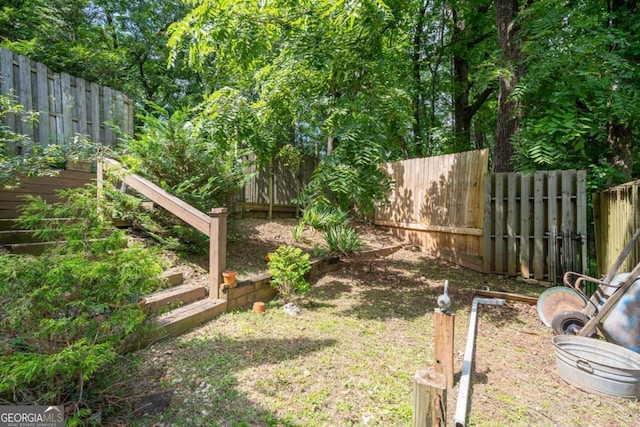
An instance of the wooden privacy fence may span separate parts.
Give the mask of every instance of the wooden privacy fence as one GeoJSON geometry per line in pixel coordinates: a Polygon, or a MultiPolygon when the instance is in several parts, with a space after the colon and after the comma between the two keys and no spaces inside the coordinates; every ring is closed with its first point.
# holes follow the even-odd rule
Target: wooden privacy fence
{"type": "Polygon", "coordinates": [[[483,214],[483,182],[488,166],[488,149],[479,150],[440,156],[407,160],[388,163],[385,168],[394,182],[388,205],[376,207],[374,223],[389,228],[396,234],[423,248],[429,254],[440,257],[479,271],[483,268],[482,256],[483,214]]]}
{"type": "MultiPolygon", "coordinates": [[[[133,122],[134,110],[132,101],[120,92],[84,80],[65,73],[55,73],[43,64],[35,62],[24,56],[19,55],[0,47],[0,60],[1,88],[4,95],[13,96],[25,109],[39,112],[39,121],[34,127],[20,119],[17,115],[10,114],[5,117],[5,124],[14,132],[29,136],[33,141],[45,145],[52,143],[62,144],[78,134],[90,137],[93,141],[106,145],[113,146],[116,140],[114,133],[107,123],[113,123],[129,134],[133,134],[133,122]]],[[[7,147],[10,154],[21,154],[21,147],[7,147]]]]}
{"type": "Polygon", "coordinates": [[[256,156],[252,153],[243,160],[250,162],[246,172],[251,177],[241,190],[234,195],[234,205],[233,210],[247,216],[269,216],[270,212],[276,213],[280,216],[288,215],[295,216],[298,207],[293,200],[298,197],[301,191],[310,180],[313,172],[317,165],[317,159],[306,155],[296,171],[281,160],[276,159],[271,164],[261,167],[255,164],[256,156]]]}
{"type": "Polygon", "coordinates": [[[525,278],[546,279],[554,282],[566,270],[585,272],[587,256],[586,249],[587,224],[586,215],[586,171],[565,170],[536,172],[533,176],[516,173],[500,173],[488,174],[484,182],[484,234],[483,239],[484,271],[513,276],[519,273],[525,278]]]}
{"type": "MultiPolygon", "coordinates": [[[[599,274],[602,274],[608,270],[636,231],[640,226],[640,180],[614,187],[593,194],[593,202],[596,248],[599,274]]],[[[619,272],[631,271],[640,261],[640,245],[636,245],[634,249],[628,256],[618,270],[619,272]]]]}

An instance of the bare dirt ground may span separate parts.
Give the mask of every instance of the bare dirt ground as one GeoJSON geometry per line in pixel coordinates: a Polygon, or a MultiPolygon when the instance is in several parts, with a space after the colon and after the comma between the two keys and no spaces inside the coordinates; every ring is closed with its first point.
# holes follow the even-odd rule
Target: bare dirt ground
{"type": "MultiPolygon", "coordinates": [[[[459,384],[474,290],[484,288],[536,296],[546,287],[511,278],[480,274],[430,257],[413,247],[407,247],[390,256],[373,261],[351,263],[315,282],[299,316],[291,317],[283,313],[280,301],[269,302],[266,315],[256,315],[245,309],[226,314],[178,338],[161,342],[137,353],[137,362],[130,372],[139,394],[170,393],[171,399],[163,414],[145,415],[143,410],[125,406],[115,421],[129,426],[345,426],[349,425],[412,426],[411,379],[418,368],[433,366],[433,312],[444,281],[449,280],[455,323],[455,385],[447,394],[448,425],[452,425],[459,391],[459,384]]],[[[503,307],[480,306],[468,408],[468,426],[640,426],[640,405],[637,401],[588,394],[564,382],[556,372],[551,330],[540,323],[535,306],[510,301],[503,307]]],[[[291,233],[295,220],[241,220],[231,226],[228,250],[229,265],[240,272],[241,278],[267,271],[262,257],[282,244],[294,244],[291,233]]],[[[363,224],[359,226],[368,250],[399,243],[393,236],[363,224]]],[[[309,252],[322,243],[322,237],[307,231],[308,241],[301,246],[309,252]]]]}

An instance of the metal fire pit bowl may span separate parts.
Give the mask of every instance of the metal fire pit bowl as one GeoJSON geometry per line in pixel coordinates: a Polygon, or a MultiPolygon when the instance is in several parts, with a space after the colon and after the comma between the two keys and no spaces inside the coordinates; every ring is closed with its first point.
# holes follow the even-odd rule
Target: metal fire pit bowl
{"type": "Polygon", "coordinates": [[[559,335],[552,338],[555,350],[557,372],[561,378],[570,384],[587,392],[624,398],[633,399],[640,397],[640,354],[616,344],[592,338],[568,335],[559,335]]]}

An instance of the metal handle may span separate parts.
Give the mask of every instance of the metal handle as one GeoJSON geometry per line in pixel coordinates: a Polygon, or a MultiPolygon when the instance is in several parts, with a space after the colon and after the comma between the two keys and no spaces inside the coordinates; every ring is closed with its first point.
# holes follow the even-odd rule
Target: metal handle
{"type": "Polygon", "coordinates": [[[593,373],[594,371],[593,367],[585,360],[581,359],[578,359],[576,363],[577,368],[578,368],[589,373],[593,373]]]}

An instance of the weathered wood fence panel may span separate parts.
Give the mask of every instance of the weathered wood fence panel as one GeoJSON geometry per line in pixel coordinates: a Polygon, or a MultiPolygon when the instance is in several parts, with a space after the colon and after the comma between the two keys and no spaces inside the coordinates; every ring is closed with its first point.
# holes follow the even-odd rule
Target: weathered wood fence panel
{"type": "Polygon", "coordinates": [[[565,170],[536,172],[533,176],[516,173],[500,173],[488,174],[485,178],[483,235],[484,271],[513,276],[520,274],[525,278],[555,281],[566,269],[585,273],[587,256],[586,249],[587,226],[586,219],[586,171],[565,170]]]}
{"type": "MultiPolygon", "coordinates": [[[[13,96],[25,109],[39,112],[39,122],[32,127],[17,115],[6,115],[5,124],[15,132],[27,135],[34,141],[42,145],[53,143],[62,144],[72,138],[77,134],[89,136],[93,141],[112,147],[116,142],[115,136],[107,122],[117,125],[125,132],[133,135],[134,103],[121,93],[67,74],[53,72],[44,65],[33,61],[26,57],[14,53],[4,48],[0,48],[0,69],[1,89],[3,94],[13,96]]],[[[21,154],[21,147],[7,147],[10,154],[21,154]]]]}
{"type": "MultiPolygon", "coordinates": [[[[618,186],[593,194],[593,202],[596,248],[599,274],[604,274],[615,261],[640,225],[640,180],[618,186]]],[[[636,245],[619,269],[620,272],[631,271],[640,261],[640,245],[636,245]]]]}
{"type": "Polygon", "coordinates": [[[251,165],[245,170],[252,177],[234,197],[234,211],[249,215],[265,216],[270,203],[274,211],[295,215],[297,206],[294,202],[309,181],[317,165],[317,161],[314,157],[306,156],[296,171],[279,160],[274,160],[271,166],[267,165],[260,167],[254,163],[257,158],[252,154],[245,159],[251,165]]]}
{"type": "Polygon", "coordinates": [[[483,207],[483,182],[488,166],[488,149],[426,158],[404,160],[387,164],[387,171],[394,182],[388,205],[376,207],[374,220],[375,224],[388,227],[396,234],[423,248],[427,253],[452,261],[476,270],[482,270],[483,247],[482,243],[483,207]]]}
{"type": "Polygon", "coordinates": [[[24,196],[28,194],[41,197],[45,200],[51,203],[60,201],[56,194],[56,190],[80,187],[95,180],[96,173],[65,170],[60,170],[58,176],[52,177],[41,177],[26,179],[22,181],[20,187],[15,189],[0,189],[0,219],[10,219],[17,218],[20,214],[19,207],[25,204],[24,196]]]}

